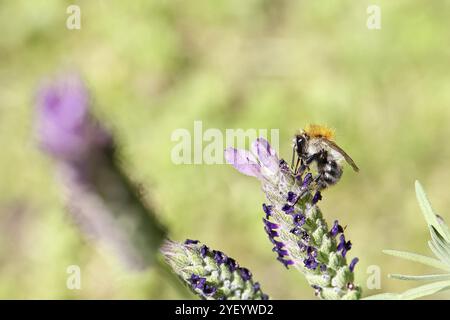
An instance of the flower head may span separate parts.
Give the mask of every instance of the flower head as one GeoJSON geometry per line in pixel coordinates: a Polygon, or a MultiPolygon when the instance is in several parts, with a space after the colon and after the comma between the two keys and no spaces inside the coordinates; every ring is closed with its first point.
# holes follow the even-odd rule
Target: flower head
{"type": "Polygon", "coordinates": [[[345,241],[343,228],[336,221],[330,231],[317,204],[323,197],[314,183],[315,177],[312,172],[306,171],[303,176],[295,175],[283,159],[279,159],[266,140],[259,138],[253,142],[251,152],[243,150],[227,149],[225,153],[227,161],[242,173],[256,177],[260,180],[268,202],[262,206],[266,216],[263,220],[264,229],[273,245],[273,250],[277,255],[277,259],[287,268],[294,267],[304,274],[309,283],[315,288],[316,295],[324,299],[356,299],[360,297],[361,288],[353,284],[353,270],[358,258],[353,259],[350,265],[347,265],[346,254],[351,248],[351,241],[345,241]],[[340,241],[336,242],[336,236],[341,233],[340,241]],[[231,155],[242,155],[237,157],[231,155]]]}
{"type": "Polygon", "coordinates": [[[251,272],[246,268],[240,266],[237,262],[220,251],[215,250],[211,250],[206,246],[197,241],[189,240],[182,243],[166,240],[161,250],[168,264],[173,268],[174,272],[184,280],[195,293],[204,299],[214,300],[231,299],[254,300],[268,299],[268,296],[261,291],[260,283],[254,281],[251,272]]]}

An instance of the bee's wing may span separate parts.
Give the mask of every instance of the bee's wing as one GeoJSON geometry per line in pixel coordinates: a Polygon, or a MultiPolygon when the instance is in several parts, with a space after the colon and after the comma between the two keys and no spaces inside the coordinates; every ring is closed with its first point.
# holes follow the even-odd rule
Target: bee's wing
{"type": "Polygon", "coordinates": [[[335,143],[333,141],[326,139],[320,139],[331,148],[333,149],[342,155],[347,162],[353,169],[354,171],[358,172],[359,170],[358,166],[355,163],[351,157],[341,148],[335,143]]]}

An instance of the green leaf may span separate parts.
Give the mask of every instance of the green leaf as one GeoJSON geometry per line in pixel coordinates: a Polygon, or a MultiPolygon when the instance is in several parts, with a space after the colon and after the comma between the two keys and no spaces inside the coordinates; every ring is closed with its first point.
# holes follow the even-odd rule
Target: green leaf
{"type": "Polygon", "coordinates": [[[438,221],[439,220],[444,231],[444,234],[447,236],[443,236],[444,240],[446,238],[450,238],[450,230],[448,226],[448,224],[447,226],[442,218],[439,219],[438,217],[438,221]]]}
{"type": "Polygon", "coordinates": [[[381,293],[383,294],[378,294],[366,297],[361,299],[362,300],[398,300],[400,299],[400,295],[399,294],[391,293],[381,293]]]}
{"type": "Polygon", "coordinates": [[[415,275],[411,275],[393,274],[389,274],[388,277],[390,278],[402,280],[426,281],[435,281],[446,280],[450,280],[450,274],[442,274],[422,275],[417,276],[415,275]]]}
{"type": "Polygon", "coordinates": [[[425,296],[434,294],[440,291],[450,288],[450,281],[439,281],[441,282],[436,282],[429,284],[417,287],[406,291],[400,294],[390,293],[386,293],[369,296],[362,299],[363,300],[410,300],[420,298],[425,296]]]}
{"type": "Polygon", "coordinates": [[[441,224],[438,219],[421,185],[417,180],[415,183],[416,195],[423,214],[429,226],[433,226],[437,231],[446,241],[450,243],[450,236],[447,231],[441,224]]]}
{"type": "Polygon", "coordinates": [[[383,250],[383,253],[401,258],[412,261],[417,262],[436,268],[446,271],[450,271],[450,266],[449,266],[442,262],[436,259],[421,255],[413,253],[401,251],[393,250],[383,250]]]}
{"type": "Polygon", "coordinates": [[[430,235],[431,233],[432,242],[436,249],[441,253],[441,258],[439,259],[445,263],[450,266],[450,244],[446,242],[443,238],[437,231],[434,227],[430,227],[430,235]]]}
{"type": "Polygon", "coordinates": [[[441,250],[433,241],[428,241],[429,248],[430,248],[433,253],[438,259],[444,263],[444,264],[449,265],[448,261],[447,263],[447,258],[445,254],[441,250]]]}
{"type": "Polygon", "coordinates": [[[440,291],[450,288],[450,281],[439,281],[441,282],[436,282],[418,287],[408,290],[401,294],[400,295],[400,299],[407,300],[415,299],[429,295],[434,294],[440,291]]]}

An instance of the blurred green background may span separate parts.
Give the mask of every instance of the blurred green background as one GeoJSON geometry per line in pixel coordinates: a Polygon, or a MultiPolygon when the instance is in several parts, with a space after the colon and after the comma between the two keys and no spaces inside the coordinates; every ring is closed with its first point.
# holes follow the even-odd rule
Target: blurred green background
{"type": "MultiPolygon", "coordinates": [[[[355,160],[362,170],[358,175],[347,169],[339,185],[325,192],[321,206],[328,221],[339,219],[347,228],[346,235],[354,244],[349,257],[360,257],[355,276],[367,295],[382,292],[400,292],[417,284],[387,279],[387,273],[424,274],[435,270],[382,254],[381,250],[389,248],[430,254],[426,244],[429,235],[415,199],[413,180],[419,179],[425,187],[436,210],[450,222],[450,146],[446,141],[450,134],[450,34],[448,20],[450,1],[272,1],[266,0],[162,1],[56,1],[2,1],[0,9],[0,298],[185,298],[155,270],[139,274],[128,272],[100,246],[86,241],[65,213],[58,185],[54,179],[53,163],[37,149],[33,132],[33,101],[40,79],[61,71],[78,71],[86,80],[95,99],[94,113],[114,130],[120,145],[121,158],[130,175],[147,189],[162,220],[170,229],[170,237],[177,240],[188,238],[200,239],[211,247],[221,249],[250,269],[271,298],[298,299],[314,298],[312,291],[298,272],[286,269],[276,260],[261,224],[263,195],[257,180],[241,175],[228,165],[174,165],[171,161],[171,133],[178,128],[193,129],[194,120],[202,120],[204,128],[280,128],[280,155],[290,161],[292,133],[309,123],[324,123],[336,128],[338,142],[355,160]],[[82,289],[71,291],[66,288],[66,267],[74,264],[82,268],[82,289]],[[382,30],[368,30],[366,7],[371,4],[381,5],[382,30]],[[66,7],[77,3],[81,9],[81,30],[68,30],[66,7]],[[366,268],[377,264],[381,269],[381,290],[368,290],[366,268]]],[[[435,297],[450,298],[449,292],[435,297]]]]}

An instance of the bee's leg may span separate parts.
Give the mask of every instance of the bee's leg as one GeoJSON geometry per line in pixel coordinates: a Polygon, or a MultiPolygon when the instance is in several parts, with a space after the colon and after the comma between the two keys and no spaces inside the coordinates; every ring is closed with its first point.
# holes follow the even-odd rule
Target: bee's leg
{"type": "Polygon", "coordinates": [[[302,161],[301,158],[298,158],[295,166],[294,173],[296,175],[298,174],[299,166],[300,162],[302,161]]]}
{"type": "Polygon", "coordinates": [[[320,191],[326,188],[326,183],[324,179],[325,175],[325,171],[324,168],[327,163],[327,160],[328,154],[326,150],[321,150],[321,151],[317,153],[317,159],[316,159],[318,167],[318,173],[316,177],[314,178],[314,182],[318,191],[320,191]]]}
{"type": "Polygon", "coordinates": [[[298,165],[299,164],[297,161],[297,169],[299,169],[294,172],[296,172],[296,176],[302,176],[308,167],[304,162],[305,161],[301,160],[301,164],[299,168],[298,165]]]}
{"type": "Polygon", "coordinates": [[[301,159],[301,164],[299,168],[298,167],[298,161],[297,163],[296,170],[294,171],[296,178],[303,176],[304,172],[307,170],[309,170],[309,166],[313,161],[317,161],[322,157],[321,152],[318,152],[318,153],[311,155],[305,159],[306,160],[301,159]]]}
{"type": "Polygon", "coordinates": [[[296,152],[295,143],[293,146],[292,154],[291,169],[294,169],[294,163],[296,152]]]}
{"type": "Polygon", "coordinates": [[[308,165],[309,166],[313,161],[318,160],[321,156],[321,151],[317,153],[311,155],[307,158],[305,160],[306,165],[308,165]]]}
{"type": "Polygon", "coordinates": [[[322,181],[322,184],[321,182],[323,178],[323,173],[320,173],[315,177],[314,182],[315,185],[317,190],[320,191],[324,189],[325,188],[322,181]]]}
{"type": "Polygon", "coordinates": [[[311,155],[304,160],[299,158],[297,162],[296,169],[294,172],[296,176],[297,177],[302,176],[307,169],[309,169],[309,165],[314,161],[320,158],[320,153],[316,153],[316,154],[311,155]],[[301,159],[301,164],[299,168],[298,166],[301,159]]]}

